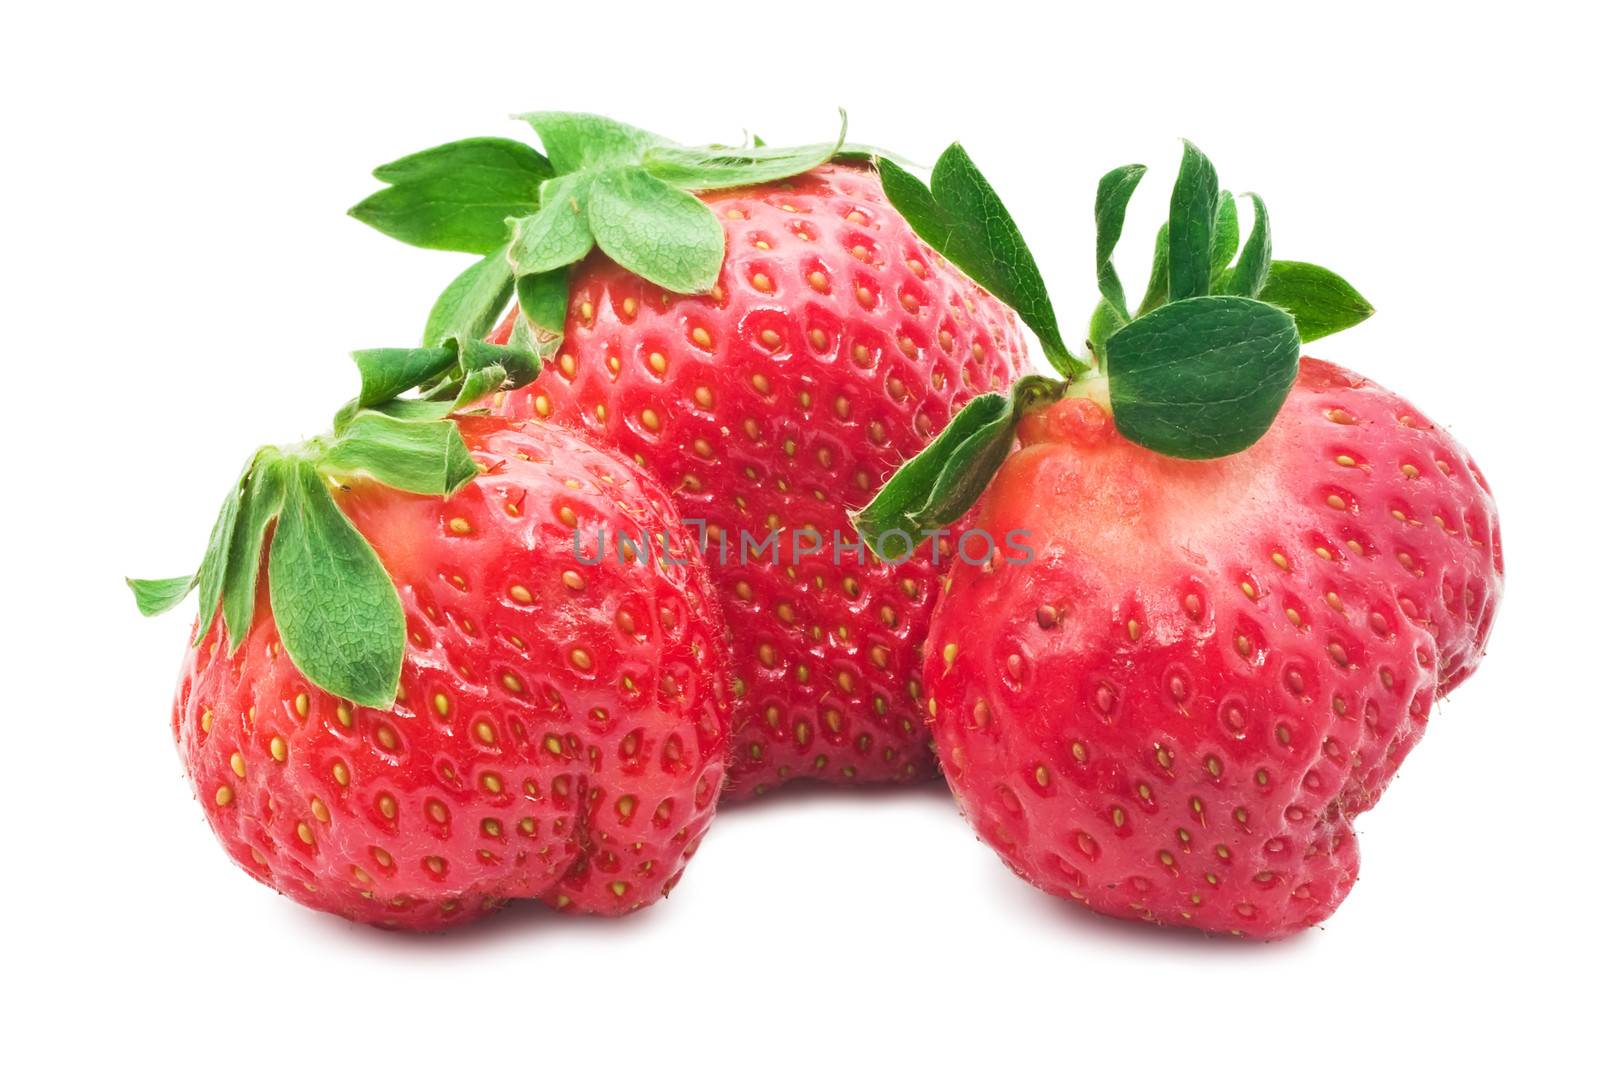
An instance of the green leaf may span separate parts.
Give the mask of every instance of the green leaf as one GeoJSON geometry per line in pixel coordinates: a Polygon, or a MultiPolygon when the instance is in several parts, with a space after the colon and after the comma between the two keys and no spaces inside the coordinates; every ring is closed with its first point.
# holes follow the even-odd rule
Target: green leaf
{"type": "Polygon", "coordinates": [[[711,148],[662,147],[648,151],[643,160],[643,168],[652,176],[680,190],[704,191],[769,183],[809,171],[831,160],[840,144],[832,143],[789,148],[751,148],[743,151],[711,148]]]}
{"type": "Polygon", "coordinates": [[[1258,295],[1261,300],[1285,309],[1294,317],[1302,342],[1310,342],[1356,325],[1373,314],[1373,306],[1343,278],[1328,269],[1309,263],[1272,260],[1265,284],[1258,295]]]}
{"type": "Polygon", "coordinates": [[[1179,173],[1171,196],[1167,238],[1168,258],[1168,298],[1173,301],[1207,295],[1211,280],[1212,238],[1219,210],[1219,195],[1216,173],[1211,163],[1192,143],[1185,141],[1179,173]]]}
{"type": "MultiPolygon", "coordinates": [[[[590,195],[589,225],[599,246],[615,263],[666,289],[683,294],[706,293],[716,284],[724,253],[724,232],[713,211],[698,199],[637,168],[613,169],[595,176],[590,195]]],[[[551,268],[525,266],[519,262],[519,270],[524,273],[551,268]]]]}
{"type": "MultiPolygon", "coordinates": [[[[836,139],[787,149],[764,145],[684,147],[649,132],[591,113],[539,112],[522,115],[542,140],[548,158],[513,140],[468,140],[422,152],[379,169],[378,176],[394,185],[363,202],[352,213],[414,243],[486,253],[486,259],[463,273],[436,302],[424,335],[424,345],[438,345],[451,337],[483,337],[503,312],[516,276],[538,276],[577,264],[599,241],[610,257],[670,291],[693,293],[710,289],[720,268],[721,232],[716,233],[718,266],[710,269],[712,212],[691,202],[686,192],[768,183],[799,174],[847,152],[865,155],[872,149],[844,144],[843,111],[836,139]],[[497,245],[506,245],[505,265],[496,259],[497,245]],[[598,214],[592,205],[597,195],[603,205],[598,214]]],[[[554,351],[562,329],[534,326],[513,333],[546,332],[518,345],[533,353],[554,351]]]]}
{"type": "Polygon", "coordinates": [[[911,539],[913,549],[924,533],[956,522],[973,506],[1013,447],[1016,424],[1024,411],[1043,401],[1059,398],[1066,388],[1060,381],[1034,374],[1020,379],[1008,395],[988,393],[971,400],[928,446],[898,469],[868,505],[851,517],[863,541],[882,558],[905,557],[885,544],[886,537],[901,531],[911,539]]]}
{"type": "Polygon", "coordinates": [[[468,371],[460,383],[451,409],[455,411],[468,409],[502,387],[505,382],[506,373],[499,365],[468,371]]]}
{"type": "Polygon", "coordinates": [[[522,387],[536,378],[541,366],[539,354],[516,343],[502,345],[480,339],[451,336],[442,346],[405,349],[388,348],[352,352],[363,377],[360,395],[345,406],[335,418],[335,435],[343,435],[356,413],[366,410],[404,419],[433,419],[503,387],[522,387]],[[405,392],[418,387],[426,389],[424,401],[400,399],[405,392]],[[470,383],[472,396],[465,401],[457,396],[470,383]],[[441,399],[455,402],[440,404],[441,399]]]}
{"type": "Polygon", "coordinates": [[[399,595],[375,551],[335,504],[315,465],[305,460],[292,463],[284,504],[273,538],[268,561],[270,600],[282,643],[296,667],[320,689],[362,705],[387,709],[394,703],[404,654],[405,624],[399,595]]]}
{"type": "Polygon", "coordinates": [[[353,351],[351,355],[360,370],[361,388],[355,404],[360,408],[371,407],[397,397],[410,390],[448,372],[457,362],[458,350],[452,345],[412,348],[383,348],[353,351]]]}
{"type": "MultiPolygon", "coordinates": [[[[432,421],[447,417],[455,408],[454,395],[439,399],[394,399],[373,406],[370,410],[402,421],[432,421]]],[[[349,417],[355,416],[353,411],[349,417]]],[[[348,417],[344,424],[348,424],[348,417]]]]}
{"type": "Polygon", "coordinates": [[[229,636],[229,653],[236,651],[249,632],[253,622],[262,553],[267,529],[280,513],[283,504],[286,464],[274,448],[264,448],[258,453],[244,488],[225,574],[222,598],[222,612],[229,636]]]}
{"type": "Polygon", "coordinates": [[[1218,209],[1212,235],[1210,266],[1210,293],[1225,277],[1226,271],[1238,250],[1240,238],[1237,204],[1231,192],[1224,190],[1219,195],[1218,209]]]}
{"type": "Polygon", "coordinates": [[[528,320],[519,310],[513,320],[508,336],[508,345],[527,352],[544,360],[548,360],[559,346],[561,340],[561,336],[549,337],[543,332],[536,331],[528,320]]]}
{"type": "Polygon", "coordinates": [[[454,396],[453,410],[466,409],[499,389],[521,387],[535,380],[541,368],[540,356],[531,344],[515,340],[503,345],[477,340],[464,340],[460,342],[461,358],[458,379],[431,392],[429,398],[442,398],[449,394],[454,396]]]}
{"type": "Polygon", "coordinates": [[[909,518],[918,530],[929,530],[955,523],[977,501],[1013,447],[1018,415],[1008,397],[1005,411],[999,416],[975,428],[970,435],[953,448],[939,472],[923,505],[912,512],[909,518]]]}
{"type": "Polygon", "coordinates": [[[593,246],[594,236],[591,230],[588,204],[591,179],[588,175],[560,176],[545,186],[544,203],[536,214],[511,221],[512,234],[508,257],[518,275],[533,274],[567,266],[583,258],[593,246]]]}
{"type": "Polygon", "coordinates": [[[213,526],[197,577],[199,592],[199,620],[193,642],[198,644],[205,638],[214,623],[222,595],[224,574],[235,535],[235,523],[239,509],[242,491],[249,477],[248,467],[234,483],[223,502],[213,526]]]}
{"type": "Polygon", "coordinates": [[[888,149],[872,145],[849,142],[845,142],[833,156],[834,161],[874,164],[881,160],[889,160],[906,170],[926,168],[925,164],[916,162],[888,149]]]}
{"type": "Polygon", "coordinates": [[[1293,319],[1282,310],[1258,301],[1237,297],[1196,297],[1170,303],[1116,331],[1106,342],[1106,364],[1113,416],[1119,431],[1130,440],[1163,454],[1186,459],[1207,459],[1232,454],[1247,448],[1267,431],[1287,395],[1298,371],[1299,340],[1293,319]]]}
{"type": "Polygon", "coordinates": [[[1011,215],[959,144],[951,144],[934,166],[929,187],[886,158],[879,161],[879,171],[887,197],[923,240],[1010,307],[1038,337],[1048,359],[1064,375],[1077,375],[1088,368],[1066,349],[1042,276],[1011,215]]]}
{"type": "Polygon", "coordinates": [[[453,420],[423,421],[402,420],[377,412],[363,411],[356,414],[318,460],[320,468],[337,475],[362,474],[393,488],[419,494],[449,496],[477,475],[477,469],[453,420]]]}
{"type": "MultiPolygon", "coordinates": [[[[1270,225],[1264,203],[1260,197],[1252,193],[1248,196],[1253,201],[1254,219],[1250,235],[1246,241],[1237,265],[1228,276],[1226,293],[1249,297],[1257,297],[1266,283],[1271,263],[1270,225]]],[[[1301,334],[1304,341],[1304,329],[1301,334]]]]}
{"type": "MultiPolygon", "coordinates": [[[[1123,229],[1127,204],[1146,170],[1144,165],[1134,164],[1113,169],[1102,177],[1098,185],[1095,204],[1097,280],[1102,297],[1125,323],[1129,319],[1123,287],[1112,263],[1112,256],[1123,229]]],[[[1104,341],[1095,339],[1091,332],[1091,341],[1104,341]]]]}
{"type": "Polygon", "coordinates": [[[494,327],[510,299],[515,272],[508,255],[509,245],[503,245],[469,267],[448,285],[435,302],[429,314],[423,336],[423,346],[438,346],[453,338],[483,338],[494,327]]]}
{"type": "Polygon", "coordinates": [[[679,189],[701,191],[767,183],[806,172],[831,160],[844,144],[847,121],[841,109],[841,127],[836,141],[789,148],[771,148],[758,141],[751,148],[657,146],[649,149],[643,154],[642,165],[651,175],[679,189]]]}
{"type": "Polygon", "coordinates": [[[587,170],[637,165],[651,148],[670,145],[670,141],[654,134],[595,114],[552,112],[533,112],[520,115],[538,134],[556,174],[572,174],[587,170]]]}
{"type": "Polygon", "coordinates": [[[1166,303],[1168,287],[1168,225],[1164,223],[1158,228],[1150,276],[1145,293],[1136,314],[1141,316],[1166,303]]]}
{"type": "Polygon", "coordinates": [[[505,219],[527,215],[538,209],[540,184],[552,175],[550,163],[532,148],[515,141],[496,138],[474,138],[447,144],[404,157],[374,170],[374,177],[392,186],[372,194],[349,211],[352,216],[390,236],[420,247],[483,254],[494,250],[506,241],[505,219]]]}
{"type": "Polygon", "coordinates": [[[1128,322],[1128,318],[1116,310],[1108,299],[1102,298],[1097,304],[1091,315],[1088,332],[1088,340],[1097,355],[1102,354],[1105,341],[1112,334],[1128,322]]]}
{"type": "Polygon", "coordinates": [[[540,360],[536,354],[509,344],[504,345],[487,342],[481,339],[464,339],[459,342],[461,372],[466,374],[493,369],[499,370],[502,383],[509,387],[521,387],[535,380],[540,369],[540,360]]]}
{"type": "MultiPolygon", "coordinates": [[[[958,450],[975,437],[990,438],[995,424],[1011,420],[1011,399],[1004,394],[986,393],[970,401],[929,445],[909,461],[902,465],[868,505],[851,517],[861,538],[877,553],[884,555],[880,548],[887,534],[897,531],[905,532],[914,544],[920,541],[920,523],[924,518],[939,478],[958,450]]],[[[941,501],[941,506],[948,506],[949,501],[941,501]]]]}
{"type": "Polygon", "coordinates": [[[137,607],[143,616],[153,616],[169,611],[181,602],[195,585],[196,579],[193,575],[164,579],[147,579],[125,578],[125,582],[134,594],[137,607]]]}
{"type": "Polygon", "coordinates": [[[554,354],[562,341],[569,298],[569,269],[562,268],[534,275],[519,276],[516,281],[516,294],[522,319],[517,326],[529,328],[532,346],[542,358],[548,358],[554,354]]]}

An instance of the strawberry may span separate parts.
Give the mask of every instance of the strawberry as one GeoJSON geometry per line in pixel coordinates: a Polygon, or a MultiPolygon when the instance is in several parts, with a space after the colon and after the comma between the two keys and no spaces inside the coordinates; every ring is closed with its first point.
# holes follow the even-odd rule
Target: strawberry
{"type": "MultiPolygon", "coordinates": [[[[1310,265],[1270,262],[1263,206],[1237,267],[1215,174],[1192,146],[1186,154],[1146,313],[1127,314],[1119,285],[1108,290],[1091,339],[1099,366],[1063,384],[1027,377],[1011,402],[976,403],[924,457],[948,470],[936,485],[916,484],[914,461],[862,515],[865,532],[902,518],[935,523],[984,493],[973,532],[1012,542],[981,564],[955,564],[933,620],[925,669],[929,716],[945,773],[968,819],[1014,871],[1037,886],[1110,915],[1269,939],[1327,919],[1355,883],[1359,860],[1351,819],[1375,804],[1424,729],[1434,702],[1478,666],[1502,588],[1500,533],[1493,500],[1477,466],[1455,441],[1397,395],[1330,363],[1299,356],[1299,340],[1371,311],[1343,281],[1310,265]],[[1185,285],[1179,266],[1202,269],[1185,285]]],[[[894,182],[937,214],[947,202],[909,177],[894,182]]],[[[1121,205],[1109,212],[1103,183],[1101,234],[1120,230],[1121,205]]],[[[1125,173],[1107,176],[1123,206],[1132,186],[1125,173]]]]}
{"type": "Polygon", "coordinates": [[[1025,565],[957,566],[930,633],[939,648],[926,670],[934,732],[952,786],[977,829],[1027,880],[1107,913],[1268,937],[1316,923],[1330,915],[1355,881],[1359,853],[1349,820],[1375,803],[1426,725],[1434,699],[1476,667],[1500,588],[1499,547],[1492,498],[1466,452],[1399,397],[1332,365],[1308,358],[1278,419],[1263,439],[1237,456],[1200,462],[1167,458],[1123,438],[1092,398],[1067,398],[1024,419],[1023,444],[991,482],[978,526],[995,536],[1030,529],[1034,560],[1025,565]]]}
{"type": "MultiPolygon", "coordinates": [[[[672,890],[713,816],[727,756],[724,637],[703,568],[664,491],[643,472],[563,428],[478,416],[400,420],[381,412],[446,411],[449,401],[378,400],[381,390],[341,416],[333,437],[257,453],[225,512],[200,580],[203,614],[184,665],[173,713],[173,734],[206,816],[228,853],[251,875],[310,907],[390,928],[432,929],[473,919],[513,898],[537,898],[560,910],[616,915],[648,905],[672,890]],[[612,541],[623,536],[653,547],[647,558],[621,560],[612,541]],[[212,620],[206,603],[221,594],[224,620],[212,620]],[[204,571],[225,567],[220,585],[204,571]],[[271,554],[255,576],[267,538],[271,554]]],[[[147,611],[175,602],[190,582],[136,583],[147,611]]],[[[429,352],[391,352],[388,359],[367,354],[367,386],[397,358],[429,352]]],[[[433,355],[434,370],[454,352],[433,355]]]]}
{"type": "MultiPolygon", "coordinates": [[[[1014,319],[1003,306],[929,250],[885,199],[874,170],[830,161],[840,147],[694,151],[596,117],[530,115],[549,155],[549,176],[528,172],[543,194],[543,209],[512,221],[510,241],[479,265],[514,282],[521,303],[490,341],[538,340],[552,360],[536,383],[508,394],[502,408],[514,417],[558,420],[618,449],[660,479],[702,538],[714,583],[733,631],[733,795],[749,795],[799,776],[858,782],[926,778],[936,766],[921,715],[918,674],[942,556],[929,550],[894,565],[872,559],[859,543],[845,509],[864,503],[908,453],[918,451],[972,396],[1009,385],[1025,357],[1014,319]],[[608,216],[630,215],[631,232],[653,232],[690,250],[688,232],[667,224],[657,177],[669,179],[683,217],[704,216],[703,276],[685,281],[682,253],[670,259],[618,235],[608,216]],[[600,250],[545,243],[578,212],[600,250]],[[633,201],[619,200],[605,178],[617,170],[637,171],[633,201]]],[[[467,207],[438,229],[388,210],[405,204],[418,159],[473,158],[453,144],[377,171],[393,184],[356,211],[359,217],[408,240],[477,250],[506,239],[484,226],[485,239],[454,237],[467,207]]],[[[457,189],[469,192],[477,175],[461,164],[457,189]]],[[[467,291],[454,285],[440,306],[467,291]]]]}

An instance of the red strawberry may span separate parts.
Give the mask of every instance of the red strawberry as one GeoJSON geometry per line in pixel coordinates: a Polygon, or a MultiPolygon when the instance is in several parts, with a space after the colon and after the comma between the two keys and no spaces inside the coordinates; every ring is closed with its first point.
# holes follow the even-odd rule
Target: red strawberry
{"type": "MultiPolygon", "coordinates": [[[[949,522],[983,492],[975,530],[1006,545],[983,564],[956,563],[932,624],[925,674],[931,723],[947,778],[969,820],[1015,871],[1037,886],[1115,916],[1272,938],[1326,919],[1354,884],[1359,859],[1350,820],[1376,802],[1424,728],[1436,696],[1460,683],[1478,664],[1503,586],[1499,528],[1489,488],[1464,450],[1408,403],[1352,373],[1299,354],[1299,340],[1359,321],[1371,310],[1343,280],[1316,266],[1270,261],[1264,206],[1234,267],[1238,221],[1207,160],[1188,147],[1145,304],[1131,314],[1108,258],[1140,166],[1111,172],[1098,194],[1102,302],[1090,331],[1096,363],[1061,383],[1028,376],[1011,397],[977,400],[862,513],[863,530],[949,522]]],[[[997,294],[1044,296],[1030,260],[986,263],[982,236],[967,223],[999,221],[1004,210],[957,147],[935,168],[932,192],[886,164],[886,185],[918,227],[997,281],[997,294]]],[[[1055,328],[1047,301],[1031,312],[1042,339],[1055,328]]]]}
{"type": "MultiPolygon", "coordinates": [[[[426,930],[472,919],[516,896],[575,911],[617,915],[650,904],[671,890],[713,816],[727,753],[723,634],[702,566],[664,491],[642,472],[561,427],[462,417],[456,423],[475,469],[449,495],[403,492],[373,479],[384,463],[375,452],[364,467],[318,447],[259,455],[244,485],[257,501],[280,483],[290,491],[306,469],[313,492],[333,478],[338,510],[370,545],[397,591],[404,641],[397,688],[367,707],[317,686],[292,659],[295,643],[273,617],[290,603],[287,509],[281,512],[246,633],[232,650],[220,620],[189,651],[173,711],[174,735],[207,817],[230,855],[253,876],[311,907],[386,926],[426,930]],[[619,560],[614,541],[620,533],[653,546],[647,559],[619,560]]],[[[355,607],[335,598],[318,602],[362,638],[355,607]]]]}
{"type": "Polygon", "coordinates": [[[1321,921],[1333,912],[1355,881],[1359,856],[1350,818],[1374,804],[1423,730],[1434,699],[1476,667],[1502,586],[1498,526],[1489,491],[1465,450],[1399,397],[1342,369],[1310,358],[1267,437],[1243,453],[1205,463],[1166,458],[1118,435],[1104,409],[1085,398],[1066,399],[1024,419],[1022,444],[990,485],[979,525],[994,535],[1029,529],[1032,563],[958,568],[933,621],[926,677],[936,739],[951,787],[979,832],[1026,880],[1109,914],[1270,938],[1321,921]]]}
{"type": "Polygon", "coordinates": [[[853,782],[925,778],[935,767],[918,703],[917,673],[939,572],[922,556],[897,566],[862,557],[846,509],[866,502],[906,455],[918,450],[975,394],[1008,385],[1023,365],[1024,350],[1010,312],[924,246],[887,202],[875,172],[857,168],[826,166],[779,183],[703,195],[726,230],[726,258],[713,290],[701,297],[669,294],[596,254],[574,270],[562,350],[537,382],[510,395],[505,408],[514,415],[563,421],[615,446],[663,480],[686,520],[704,522],[711,571],[733,632],[735,749],[729,785],[742,796],[804,775],[853,782]],[[740,558],[741,532],[748,532],[752,552],[771,530],[779,533],[780,554],[740,558]]]}

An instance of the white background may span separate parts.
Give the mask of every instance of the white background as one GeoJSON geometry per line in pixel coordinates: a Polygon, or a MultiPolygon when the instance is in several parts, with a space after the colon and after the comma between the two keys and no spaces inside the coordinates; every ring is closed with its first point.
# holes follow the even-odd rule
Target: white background
{"type": "Polygon", "coordinates": [[[987,1],[968,5],[654,5],[384,5],[17,5],[4,17],[2,221],[5,420],[4,749],[0,849],[5,1043],[11,1080],[150,1064],[165,1078],[705,1079],[924,1076],[983,1080],[1350,1080],[1407,1072],[1592,1073],[1596,883],[1596,258],[1594,29],[1577,25],[1577,5],[1376,5],[1106,4],[1087,14],[987,1]],[[173,755],[167,714],[188,615],[141,621],[119,577],[186,572],[196,562],[218,500],[251,447],[316,432],[353,386],[348,348],[412,342],[432,295],[466,258],[407,249],[344,217],[377,162],[468,134],[529,135],[506,115],[535,108],[598,110],[691,142],[736,141],[747,126],[778,144],[826,138],[841,104],[851,108],[852,135],[926,161],[961,138],[1024,225],[1064,315],[1086,314],[1093,297],[1091,203],[1102,170],[1132,160],[1153,166],[1130,218],[1123,279],[1139,284],[1184,135],[1211,154],[1227,186],[1266,194],[1279,254],[1336,267],[1377,303],[1379,315],[1319,351],[1404,393],[1468,444],[1498,492],[1508,553],[1509,591],[1484,669],[1445,705],[1380,808],[1361,819],[1362,881],[1327,926],[1270,946],[1215,940],[1104,921],[1028,889],[975,840],[941,791],[792,794],[724,812],[672,900],[624,922],[565,920],[528,906],[447,938],[383,935],[298,908],[233,869],[213,842],[173,755]]]}

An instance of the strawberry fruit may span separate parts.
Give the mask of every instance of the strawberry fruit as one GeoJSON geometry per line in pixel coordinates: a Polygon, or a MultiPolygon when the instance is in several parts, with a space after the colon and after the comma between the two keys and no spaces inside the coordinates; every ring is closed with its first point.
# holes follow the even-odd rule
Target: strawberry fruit
{"type": "Polygon", "coordinates": [[[727,754],[725,639],[703,567],[665,492],[645,473],[560,427],[449,413],[506,380],[508,369],[531,377],[533,358],[467,340],[467,348],[362,353],[363,396],[339,415],[333,434],[295,447],[259,450],[227,501],[199,577],[132,582],[147,613],[174,605],[198,579],[202,610],[173,708],[173,735],[210,824],[230,855],[251,875],[310,907],[389,927],[431,929],[470,920],[512,898],[525,897],[577,912],[620,914],[654,902],[673,887],[714,814],[727,754]],[[433,389],[429,399],[395,397],[419,380],[433,389]]]}
{"type": "MultiPolygon", "coordinates": [[[[1491,492],[1467,452],[1406,401],[1343,368],[1299,355],[1299,340],[1342,327],[1370,311],[1342,279],[1311,265],[1272,262],[1263,205],[1236,264],[1237,220],[1206,159],[1188,147],[1142,313],[1130,314],[1109,258],[1140,166],[1108,173],[1099,198],[1101,304],[1090,327],[1093,364],[1059,382],[1029,376],[1010,399],[981,399],[888,485],[860,518],[864,536],[947,523],[983,494],[973,531],[1021,542],[979,565],[956,564],[932,624],[925,674],[931,723],[947,778],[972,824],[1014,870],[1037,886],[1110,915],[1269,939],[1321,921],[1334,911],[1355,881],[1359,858],[1351,820],[1376,802],[1425,727],[1435,700],[1478,666],[1502,589],[1500,533],[1491,492]]],[[[957,147],[935,169],[932,191],[886,164],[889,193],[925,235],[950,238],[945,251],[1005,297],[1025,287],[962,230],[967,207],[1005,212],[957,147]]],[[[1045,300],[1032,314],[1050,333],[1055,321],[1045,300]]]]}
{"type": "Polygon", "coordinates": [[[668,487],[683,518],[697,529],[733,636],[733,794],[752,794],[798,776],[857,782],[925,778],[936,769],[920,706],[921,653],[939,574],[933,550],[889,564],[863,550],[845,511],[865,503],[908,453],[921,449],[971,397],[1010,385],[1025,357],[1014,319],[1005,307],[930,250],[885,199],[877,175],[840,143],[792,149],[683,148],[651,134],[588,115],[531,114],[548,157],[508,140],[483,167],[488,140],[447,145],[377,170],[391,185],[354,210],[357,217],[410,242],[488,254],[442,296],[436,315],[477,297],[476,325],[518,300],[492,341],[532,343],[551,359],[537,382],[507,394],[502,408],[514,417],[561,421],[630,456],[668,487]],[[518,199],[538,205],[498,231],[467,205],[469,195],[497,183],[516,162],[525,183],[488,201],[497,216],[518,199]],[[419,198],[453,192],[462,206],[434,223],[439,201],[419,198]]]}

